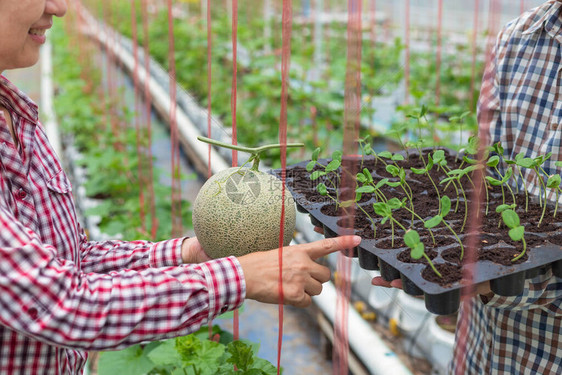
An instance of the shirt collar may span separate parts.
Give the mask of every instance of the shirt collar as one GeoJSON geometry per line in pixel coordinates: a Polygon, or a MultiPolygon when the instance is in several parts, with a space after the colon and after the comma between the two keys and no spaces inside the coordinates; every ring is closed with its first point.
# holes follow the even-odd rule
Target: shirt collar
{"type": "MultiPolygon", "coordinates": [[[[562,35],[560,35],[562,28],[562,3],[557,1],[553,1],[549,4],[545,4],[544,7],[548,7],[546,11],[543,15],[539,17],[537,21],[530,23],[528,27],[523,30],[522,34],[526,35],[538,32],[543,29],[552,37],[558,39],[562,44],[562,35]]],[[[539,12],[542,7],[541,7],[537,8],[539,12]]]]}
{"type": "Polygon", "coordinates": [[[34,123],[38,123],[38,107],[31,99],[8,80],[7,78],[0,74],[0,101],[6,102],[18,115],[34,123]]]}

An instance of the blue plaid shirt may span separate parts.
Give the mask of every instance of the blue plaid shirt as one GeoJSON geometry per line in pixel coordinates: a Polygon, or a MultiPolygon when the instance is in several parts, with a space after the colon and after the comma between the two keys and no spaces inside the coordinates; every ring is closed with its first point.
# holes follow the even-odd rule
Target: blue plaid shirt
{"type": "MultiPolygon", "coordinates": [[[[514,158],[517,153],[524,152],[528,158],[552,152],[552,158],[544,164],[548,174],[561,172],[553,163],[561,160],[562,106],[562,2],[549,1],[507,24],[500,34],[484,74],[478,113],[481,135],[493,143],[500,141],[508,158],[514,158]]],[[[450,369],[452,374],[562,374],[562,279],[554,277],[549,269],[547,274],[526,280],[524,294],[514,297],[494,296],[484,303],[479,296],[461,304],[454,356],[450,369]]],[[[524,175],[528,190],[536,195],[540,192],[533,172],[524,175]]]]}

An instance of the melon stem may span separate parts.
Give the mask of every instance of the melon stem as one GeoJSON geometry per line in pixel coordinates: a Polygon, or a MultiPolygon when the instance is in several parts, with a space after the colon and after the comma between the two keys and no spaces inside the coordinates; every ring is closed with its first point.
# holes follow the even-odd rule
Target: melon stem
{"type": "MultiPolygon", "coordinates": [[[[197,139],[203,142],[217,146],[225,148],[239,151],[251,154],[252,155],[249,161],[254,161],[251,169],[257,171],[259,166],[260,158],[261,153],[267,150],[274,149],[279,149],[284,145],[278,144],[270,144],[258,147],[247,147],[238,145],[234,145],[223,142],[205,137],[201,136],[198,136],[197,139]]],[[[305,147],[304,143],[287,143],[285,146],[288,148],[305,147]]]]}

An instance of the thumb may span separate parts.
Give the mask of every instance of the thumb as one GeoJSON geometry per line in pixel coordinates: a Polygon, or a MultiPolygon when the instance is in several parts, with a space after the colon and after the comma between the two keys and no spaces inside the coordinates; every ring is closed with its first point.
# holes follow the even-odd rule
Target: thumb
{"type": "Polygon", "coordinates": [[[353,235],[346,235],[348,236],[343,236],[320,240],[306,244],[298,245],[301,249],[303,251],[307,252],[310,257],[314,260],[334,252],[345,249],[350,249],[356,247],[361,241],[361,237],[353,235]]]}

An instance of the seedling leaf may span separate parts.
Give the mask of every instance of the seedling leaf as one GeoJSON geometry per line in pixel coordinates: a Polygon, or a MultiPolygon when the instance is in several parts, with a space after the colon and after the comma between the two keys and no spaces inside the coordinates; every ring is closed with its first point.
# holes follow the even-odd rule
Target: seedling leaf
{"type": "Polygon", "coordinates": [[[432,228],[433,228],[440,224],[443,219],[443,217],[439,215],[437,215],[432,218],[426,221],[425,220],[424,227],[429,229],[432,228]]]}
{"type": "Polygon", "coordinates": [[[499,156],[495,155],[491,157],[490,158],[486,164],[490,167],[496,167],[499,163],[500,159],[499,156]]]}
{"type": "Polygon", "coordinates": [[[410,248],[414,248],[416,244],[420,242],[420,238],[418,232],[414,230],[408,230],[404,235],[403,240],[404,238],[404,243],[410,248]]]}
{"type": "Polygon", "coordinates": [[[524,228],[523,226],[520,226],[510,229],[508,233],[510,237],[513,241],[519,241],[523,238],[524,234],[524,228]]]}
{"type": "Polygon", "coordinates": [[[505,204],[503,204],[496,207],[496,211],[497,213],[501,213],[506,210],[509,209],[514,209],[516,205],[514,204],[509,205],[505,204]]]}
{"type": "Polygon", "coordinates": [[[390,159],[392,158],[392,153],[388,151],[383,151],[379,153],[378,156],[383,158],[390,159]]]}
{"type": "Polygon", "coordinates": [[[410,169],[416,174],[420,175],[426,173],[426,169],[420,169],[412,167],[410,169]]]}
{"type": "Polygon", "coordinates": [[[327,193],[327,188],[325,184],[323,183],[319,183],[317,186],[317,191],[321,194],[319,195],[325,196],[329,193],[327,193]]]}
{"type": "Polygon", "coordinates": [[[330,161],[330,163],[326,166],[325,171],[327,172],[331,172],[336,170],[340,167],[341,163],[341,160],[333,159],[335,160],[330,161]]]}
{"type": "Polygon", "coordinates": [[[313,151],[312,156],[312,161],[317,161],[320,153],[321,152],[321,148],[317,148],[313,151]]]}
{"type": "Polygon", "coordinates": [[[401,207],[402,207],[402,205],[401,201],[397,198],[390,198],[392,199],[388,200],[387,204],[390,209],[397,209],[401,207]]]}
{"type": "Polygon", "coordinates": [[[311,172],[315,165],[316,165],[316,161],[315,160],[311,160],[306,166],[306,170],[309,172],[311,172]]]}
{"type": "Polygon", "coordinates": [[[450,211],[451,207],[451,201],[449,197],[447,196],[443,196],[441,199],[441,217],[445,217],[450,211]]]}
{"type": "Polygon", "coordinates": [[[324,171],[315,171],[311,174],[310,178],[311,180],[315,180],[322,176],[326,175],[326,172],[324,171]]]}
{"type": "Polygon", "coordinates": [[[333,160],[337,160],[341,162],[343,154],[341,150],[337,150],[332,153],[332,158],[333,160]]]}
{"type": "Polygon", "coordinates": [[[556,174],[549,177],[547,181],[547,187],[553,189],[554,189],[560,186],[562,179],[560,175],[558,174],[556,174]]]}
{"type": "Polygon", "coordinates": [[[502,218],[507,227],[514,229],[520,225],[520,220],[518,214],[513,210],[509,209],[502,212],[502,218]]]}
{"type": "Polygon", "coordinates": [[[415,259],[419,259],[423,256],[424,252],[424,244],[420,242],[419,241],[412,249],[410,254],[411,258],[415,259]]]}
{"type": "Polygon", "coordinates": [[[371,185],[365,185],[367,186],[362,186],[356,189],[356,193],[373,193],[377,190],[371,185]]]}

